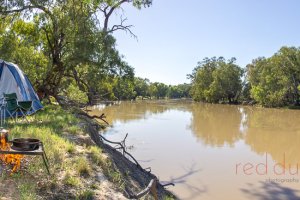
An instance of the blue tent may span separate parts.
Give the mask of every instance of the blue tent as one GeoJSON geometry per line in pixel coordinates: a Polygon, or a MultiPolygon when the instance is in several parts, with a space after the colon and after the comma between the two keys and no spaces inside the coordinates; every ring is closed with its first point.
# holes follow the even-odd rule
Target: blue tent
{"type": "MultiPolygon", "coordinates": [[[[17,95],[18,101],[33,101],[33,106],[32,104],[33,109],[30,114],[34,113],[35,112],[43,107],[28,78],[20,69],[16,64],[11,63],[1,60],[0,61],[0,98],[3,98],[3,93],[7,94],[12,93],[16,93],[17,95]]],[[[8,117],[8,115],[5,116],[8,117]]]]}

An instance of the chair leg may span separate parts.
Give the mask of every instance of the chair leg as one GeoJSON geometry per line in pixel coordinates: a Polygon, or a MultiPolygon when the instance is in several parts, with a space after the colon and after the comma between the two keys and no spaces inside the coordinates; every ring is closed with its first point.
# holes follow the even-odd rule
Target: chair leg
{"type": "Polygon", "coordinates": [[[1,107],[1,114],[0,112],[1,118],[1,127],[3,127],[4,123],[3,124],[4,116],[3,109],[1,107]]]}
{"type": "MultiPolygon", "coordinates": [[[[8,113],[11,119],[12,119],[16,122],[17,122],[14,116],[15,112],[11,113],[11,112],[7,110],[8,113]]],[[[4,112],[5,112],[5,111],[4,110],[4,112]]]]}
{"type": "Polygon", "coordinates": [[[3,111],[3,125],[5,125],[5,116],[6,118],[5,113],[5,109],[1,110],[3,111]]]}
{"type": "Polygon", "coordinates": [[[22,118],[26,120],[27,122],[28,123],[29,123],[28,118],[27,120],[26,115],[22,109],[19,109],[20,113],[21,111],[22,117],[22,118]]]}

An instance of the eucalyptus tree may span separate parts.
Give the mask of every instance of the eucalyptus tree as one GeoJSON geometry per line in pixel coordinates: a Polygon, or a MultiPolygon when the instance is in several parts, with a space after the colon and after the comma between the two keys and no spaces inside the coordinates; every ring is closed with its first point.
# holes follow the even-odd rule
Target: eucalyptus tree
{"type": "Polygon", "coordinates": [[[217,63],[224,58],[220,58],[218,59],[214,57],[210,59],[208,58],[204,58],[202,62],[198,62],[198,64],[194,69],[192,73],[188,75],[192,82],[191,95],[194,100],[199,101],[208,101],[207,96],[209,89],[210,85],[213,81],[212,73],[217,67],[217,63]]]}
{"type": "Polygon", "coordinates": [[[167,93],[168,98],[174,99],[177,98],[190,98],[190,96],[191,84],[189,84],[183,83],[185,84],[174,85],[170,85],[168,91],[168,95],[167,93]]]}
{"type": "Polygon", "coordinates": [[[239,66],[235,64],[235,57],[227,61],[222,57],[218,58],[214,57],[210,59],[206,58],[201,62],[199,62],[197,67],[194,69],[192,74],[188,75],[192,82],[191,92],[190,92],[193,99],[199,101],[212,102],[217,103],[221,101],[228,101],[228,103],[236,103],[241,92],[242,87],[242,83],[241,78],[243,74],[243,70],[239,66]]]}
{"type": "Polygon", "coordinates": [[[136,77],[134,81],[134,90],[137,98],[139,96],[143,98],[149,96],[149,87],[150,83],[149,79],[144,78],[146,79],[144,79],[139,77],[136,77]]]}
{"type": "Polygon", "coordinates": [[[287,96],[289,99],[290,103],[294,104],[299,105],[300,101],[299,100],[299,95],[300,75],[300,48],[292,47],[282,47],[273,57],[273,58],[284,74],[287,78],[288,79],[288,83],[287,87],[289,92],[287,96]]]}
{"type": "Polygon", "coordinates": [[[300,66],[300,49],[293,47],[282,47],[279,51],[269,58],[258,58],[253,60],[252,63],[247,66],[247,78],[251,86],[250,92],[253,99],[264,106],[273,107],[286,105],[293,104],[299,105],[300,66]]]}
{"type": "Polygon", "coordinates": [[[251,97],[260,104],[264,106],[282,106],[284,103],[284,98],[287,91],[286,85],[288,81],[284,75],[282,70],[280,70],[272,58],[259,58],[254,60],[253,60],[251,64],[247,65],[247,76],[251,85],[251,91],[250,89],[251,97]]]}
{"type": "Polygon", "coordinates": [[[5,55],[5,58],[17,63],[31,62],[30,69],[36,68],[35,80],[33,81],[39,92],[56,97],[63,90],[62,86],[65,79],[74,79],[80,89],[90,95],[98,90],[93,84],[106,75],[113,71],[116,65],[121,64],[119,55],[115,47],[115,40],[112,35],[114,31],[121,30],[128,31],[133,34],[130,29],[132,25],[125,25],[126,19],[121,19],[120,24],[116,24],[110,25],[110,17],[125,4],[130,4],[137,8],[151,5],[152,0],[47,0],[6,0],[0,2],[0,16],[2,21],[0,35],[1,54],[5,55]],[[23,53],[25,56],[18,55],[23,53]],[[33,55],[37,56],[34,60],[33,55]]]}

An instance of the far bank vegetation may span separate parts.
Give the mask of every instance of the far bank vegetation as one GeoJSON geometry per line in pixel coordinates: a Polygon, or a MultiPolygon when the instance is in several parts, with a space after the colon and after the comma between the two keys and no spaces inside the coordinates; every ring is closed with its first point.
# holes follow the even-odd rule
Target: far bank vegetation
{"type": "Polygon", "coordinates": [[[236,103],[259,104],[266,107],[299,106],[300,74],[300,49],[295,47],[282,47],[279,51],[269,58],[260,57],[254,60],[244,68],[242,68],[236,64],[235,58],[231,58],[230,60],[226,60],[222,57],[206,58],[195,67],[192,73],[188,76],[191,80],[192,84],[190,93],[193,99],[197,101],[201,101],[211,103],[236,103]]]}

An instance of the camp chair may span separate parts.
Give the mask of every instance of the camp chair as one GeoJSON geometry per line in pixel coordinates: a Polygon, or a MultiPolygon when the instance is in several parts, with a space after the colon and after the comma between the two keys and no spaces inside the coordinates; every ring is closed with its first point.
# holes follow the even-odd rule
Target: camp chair
{"type": "Polygon", "coordinates": [[[28,122],[29,122],[26,117],[26,114],[33,109],[32,106],[32,101],[17,101],[17,97],[16,93],[13,93],[9,94],[3,94],[4,98],[6,102],[6,110],[12,119],[13,118],[15,114],[15,121],[17,121],[17,118],[19,114],[19,112],[21,112],[21,116],[28,122]]]}
{"type": "Polygon", "coordinates": [[[0,118],[1,122],[1,127],[3,127],[5,123],[5,112],[6,108],[5,110],[6,106],[5,101],[4,102],[4,97],[0,98],[0,116],[1,120],[0,118]]]}

